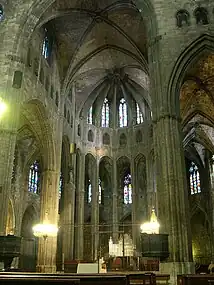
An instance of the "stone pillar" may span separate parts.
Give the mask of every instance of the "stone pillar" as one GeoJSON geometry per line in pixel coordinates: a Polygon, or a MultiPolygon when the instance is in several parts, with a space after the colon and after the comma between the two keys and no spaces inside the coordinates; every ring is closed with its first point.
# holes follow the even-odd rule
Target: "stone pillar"
{"type": "Polygon", "coordinates": [[[79,175],[77,183],[78,183],[77,196],[77,232],[76,251],[76,258],[80,260],[84,259],[83,258],[84,246],[84,212],[85,184],[85,154],[80,153],[79,157],[80,161],[79,162],[79,172],[78,170],[79,175]]]}
{"type": "Polygon", "coordinates": [[[7,216],[8,212],[8,207],[9,197],[11,186],[11,181],[13,166],[14,156],[16,137],[16,133],[15,133],[11,130],[5,130],[1,129],[0,132],[1,147],[0,150],[0,235],[5,235],[6,233],[7,216]]]}
{"type": "Polygon", "coordinates": [[[92,260],[97,260],[98,255],[99,237],[99,163],[98,165],[96,161],[96,166],[95,164],[93,174],[92,181],[92,202],[91,213],[92,237],[92,260]]]}
{"type": "Polygon", "coordinates": [[[147,159],[146,168],[148,169],[146,170],[147,176],[147,196],[148,214],[148,220],[150,220],[151,215],[153,207],[155,208],[157,214],[156,204],[155,189],[155,182],[154,178],[156,174],[155,172],[155,168],[153,159],[150,155],[147,159]]]}
{"type": "Polygon", "coordinates": [[[68,261],[73,260],[74,256],[73,257],[74,243],[74,219],[75,199],[75,187],[73,177],[73,173],[71,169],[70,171],[70,175],[69,180],[66,184],[65,182],[64,193],[64,197],[63,218],[63,247],[64,261],[68,261]]]}
{"type": "Polygon", "coordinates": [[[119,226],[118,223],[118,192],[117,175],[117,163],[115,158],[113,158],[113,174],[112,172],[113,179],[112,177],[113,185],[113,205],[112,214],[113,214],[112,218],[113,228],[113,238],[114,244],[117,241],[118,237],[119,226]]]}
{"type": "Polygon", "coordinates": [[[180,121],[174,116],[167,114],[159,117],[155,123],[154,129],[155,141],[155,157],[157,165],[157,180],[158,202],[158,217],[161,226],[160,228],[161,232],[169,234],[169,248],[170,254],[169,261],[172,264],[162,264],[161,267],[162,272],[170,272],[175,278],[174,274],[189,273],[193,271],[192,254],[191,247],[192,249],[190,234],[190,226],[188,200],[188,194],[186,182],[184,155],[182,146],[180,121]]]}
{"type": "Polygon", "coordinates": [[[131,180],[132,186],[132,234],[133,244],[136,249],[137,247],[137,239],[139,231],[137,223],[137,196],[136,194],[138,190],[137,185],[136,176],[135,165],[134,158],[132,158],[131,161],[131,174],[132,182],[131,180]]]}
{"type": "MultiPolygon", "coordinates": [[[[41,200],[41,204],[40,223],[46,223],[53,224],[57,226],[58,222],[58,217],[59,195],[59,175],[60,175],[58,171],[50,170],[45,170],[42,174],[41,200]]],[[[56,257],[57,241],[57,237],[50,237],[44,238],[39,238],[39,243],[37,263],[37,272],[52,273],[56,272],[56,257]]]]}

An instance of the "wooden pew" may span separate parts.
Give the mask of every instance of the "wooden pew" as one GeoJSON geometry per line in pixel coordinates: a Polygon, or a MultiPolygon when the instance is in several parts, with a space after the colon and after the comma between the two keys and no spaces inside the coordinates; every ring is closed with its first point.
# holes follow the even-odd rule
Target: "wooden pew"
{"type": "Polygon", "coordinates": [[[55,274],[41,274],[21,273],[17,274],[7,273],[2,273],[0,276],[0,285],[5,285],[3,284],[12,285],[20,285],[24,284],[39,285],[49,284],[68,285],[125,285],[129,285],[126,275],[122,275],[92,274],[75,274],[71,275],[55,274]]]}
{"type": "Polygon", "coordinates": [[[214,284],[214,275],[210,274],[196,274],[194,275],[179,275],[177,279],[177,284],[180,285],[207,285],[214,284]]]}

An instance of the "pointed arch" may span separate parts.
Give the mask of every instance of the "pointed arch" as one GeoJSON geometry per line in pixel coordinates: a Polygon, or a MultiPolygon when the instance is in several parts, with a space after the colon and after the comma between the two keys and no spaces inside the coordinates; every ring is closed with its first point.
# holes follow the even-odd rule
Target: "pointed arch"
{"type": "Polygon", "coordinates": [[[171,75],[168,86],[167,99],[169,105],[169,109],[174,108],[173,110],[174,114],[178,116],[179,118],[180,110],[180,104],[179,100],[180,96],[180,90],[187,71],[189,67],[194,61],[198,59],[198,57],[205,53],[214,52],[214,37],[206,34],[204,34],[197,39],[193,42],[182,52],[180,56],[176,62],[171,75]]]}

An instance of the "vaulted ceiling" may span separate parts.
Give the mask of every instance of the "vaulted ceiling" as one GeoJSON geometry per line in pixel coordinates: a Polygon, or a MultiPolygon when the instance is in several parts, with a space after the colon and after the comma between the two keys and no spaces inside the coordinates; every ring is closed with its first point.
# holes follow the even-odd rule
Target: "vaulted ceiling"
{"type": "Polygon", "coordinates": [[[183,85],[180,94],[180,104],[184,135],[184,145],[189,157],[192,160],[203,162],[203,154],[205,149],[209,150],[212,153],[214,153],[214,79],[214,56],[213,52],[208,54],[205,54],[191,65],[185,77],[183,85]]]}
{"type": "Polygon", "coordinates": [[[64,90],[70,91],[71,83],[75,82],[77,94],[77,98],[76,102],[79,107],[83,105],[89,95],[104,78],[116,69],[122,70],[143,89],[148,89],[147,49],[146,30],[141,14],[133,2],[129,0],[89,0],[75,1],[57,0],[43,15],[40,22],[40,26],[44,25],[50,28],[54,35],[56,45],[58,64],[60,70],[61,80],[64,90]]]}

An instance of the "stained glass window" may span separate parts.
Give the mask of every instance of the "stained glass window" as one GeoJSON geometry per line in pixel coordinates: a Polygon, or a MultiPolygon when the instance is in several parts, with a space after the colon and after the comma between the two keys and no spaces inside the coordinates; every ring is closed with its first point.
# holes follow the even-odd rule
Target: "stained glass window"
{"type": "Polygon", "coordinates": [[[88,203],[91,203],[92,201],[92,186],[90,181],[89,179],[88,190],[88,203]]]}
{"type": "Polygon", "coordinates": [[[87,121],[88,124],[92,124],[93,122],[93,116],[92,112],[93,114],[93,109],[91,105],[91,109],[90,107],[88,114],[87,121]]]}
{"type": "Polygon", "coordinates": [[[99,187],[98,185],[99,189],[99,204],[103,203],[102,202],[102,190],[101,181],[99,178],[99,187]]]}
{"type": "Polygon", "coordinates": [[[189,170],[190,174],[190,181],[191,195],[192,195],[196,194],[201,193],[200,176],[197,165],[193,162],[192,161],[191,166],[189,170]]]}
{"type": "Polygon", "coordinates": [[[47,29],[45,29],[45,36],[43,41],[42,54],[46,60],[49,56],[50,54],[50,44],[48,36],[47,29]]]}
{"type": "Polygon", "coordinates": [[[4,18],[4,12],[3,7],[0,3],[0,20],[1,22],[4,18]]]}
{"type": "Polygon", "coordinates": [[[102,127],[109,127],[109,103],[107,98],[105,98],[102,109],[102,127]]]}
{"type": "Polygon", "coordinates": [[[143,115],[141,111],[138,103],[136,103],[136,108],[137,120],[137,124],[139,124],[143,123],[143,115]]]}
{"type": "Polygon", "coordinates": [[[60,199],[62,195],[63,185],[63,177],[62,173],[60,173],[60,177],[59,186],[59,199],[60,199]]]}
{"type": "Polygon", "coordinates": [[[119,126],[122,127],[126,127],[128,123],[128,119],[127,116],[128,118],[127,110],[127,106],[126,102],[124,98],[123,97],[120,101],[119,110],[119,126]]]}
{"type": "Polygon", "coordinates": [[[127,204],[132,204],[132,190],[131,179],[131,175],[129,174],[125,176],[124,181],[124,204],[129,205],[127,204]]]}
{"type": "Polygon", "coordinates": [[[38,161],[35,161],[31,166],[30,168],[28,180],[28,191],[33,193],[35,194],[39,194],[39,165],[38,161]]]}

